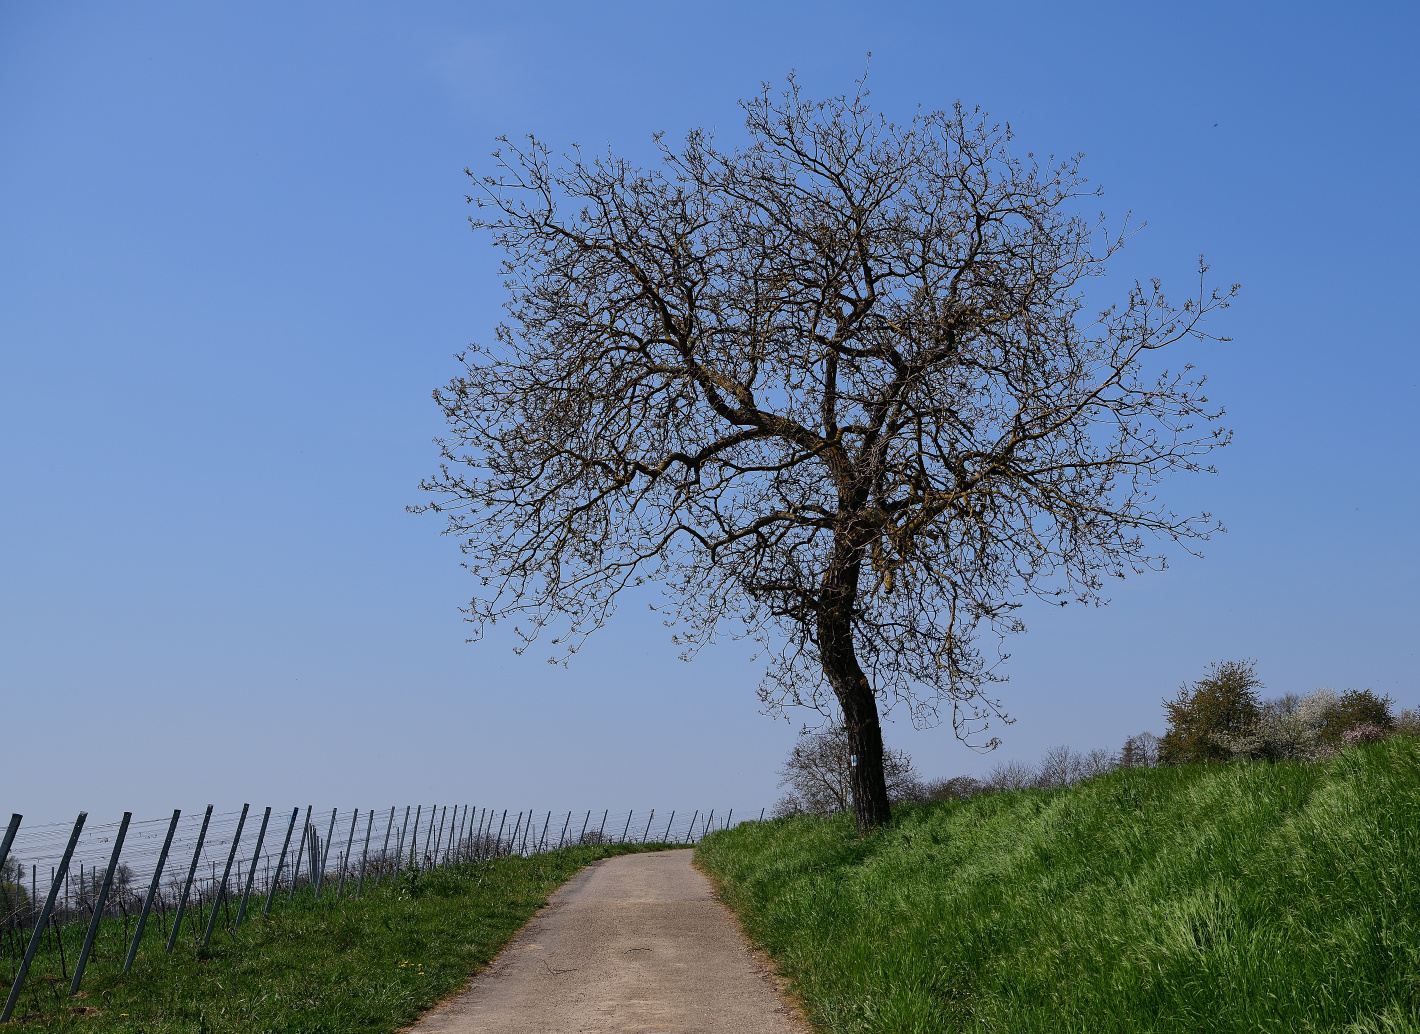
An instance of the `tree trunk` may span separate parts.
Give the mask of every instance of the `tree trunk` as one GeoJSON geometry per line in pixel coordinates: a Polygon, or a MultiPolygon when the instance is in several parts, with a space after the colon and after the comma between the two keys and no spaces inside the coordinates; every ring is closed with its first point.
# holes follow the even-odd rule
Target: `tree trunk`
{"type": "Polygon", "coordinates": [[[841,567],[835,564],[824,580],[818,620],[818,643],[823,670],[842,708],[850,750],[857,760],[851,767],[852,803],[858,832],[864,835],[890,819],[890,806],[886,790],[883,743],[875,695],[858,663],[853,643],[851,614],[856,595],[860,565],[855,561],[841,567]]]}

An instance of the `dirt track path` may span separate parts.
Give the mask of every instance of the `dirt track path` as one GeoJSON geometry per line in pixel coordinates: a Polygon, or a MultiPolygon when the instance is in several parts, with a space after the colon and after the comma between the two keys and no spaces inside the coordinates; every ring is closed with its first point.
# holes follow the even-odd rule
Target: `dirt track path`
{"type": "Polygon", "coordinates": [[[715,898],[708,880],[691,866],[691,850],[614,857],[589,867],[564,885],[465,992],[424,1016],[408,1034],[495,1034],[674,1031],[697,1034],[800,1034],[807,1030],[782,1000],[773,974],[753,955],[732,916],[715,898]]]}

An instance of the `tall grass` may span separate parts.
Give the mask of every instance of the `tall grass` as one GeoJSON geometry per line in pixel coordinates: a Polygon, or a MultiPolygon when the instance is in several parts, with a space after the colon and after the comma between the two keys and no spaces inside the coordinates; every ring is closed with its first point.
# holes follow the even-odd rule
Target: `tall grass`
{"type": "Polygon", "coordinates": [[[718,880],[726,899],[794,982],[813,1019],[829,1031],[935,1032],[1288,1031],[1420,1032],[1420,740],[1398,738],[1345,751],[1319,764],[1262,763],[1121,770],[1066,789],[1014,791],[898,810],[891,827],[859,840],[848,817],[796,817],[715,833],[698,848],[696,861],[718,880]]]}

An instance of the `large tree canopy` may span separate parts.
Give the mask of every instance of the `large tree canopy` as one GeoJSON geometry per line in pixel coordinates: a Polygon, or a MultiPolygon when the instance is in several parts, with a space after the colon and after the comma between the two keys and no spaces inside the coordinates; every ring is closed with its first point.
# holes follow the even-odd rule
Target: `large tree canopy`
{"type": "Polygon", "coordinates": [[[554,155],[537,139],[498,151],[499,174],[475,179],[476,226],[506,252],[507,316],[492,347],[469,347],[462,375],[434,394],[450,425],[441,473],[425,482],[479,580],[469,617],[477,625],[511,617],[526,644],[552,624],[553,642],[570,651],[606,619],[623,588],[652,580],[665,586],[678,635],[691,653],[725,628],[762,641],[772,658],[760,694],[768,708],[804,703],[840,712],[855,751],[854,806],[862,829],[888,818],[878,706],[907,705],[915,722],[934,723],[945,705],[959,737],[980,742],[1001,708],[989,692],[1000,650],[981,650],[978,637],[1018,631],[1017,607],[1030,595],[1098,601],[1103,577],[1162,564],[1153,541],[1203,539],[1216,527],[1208,515],[1179,516],[1156,499],[1155,488],[1170,471],[1201,469],[1203,454],[1227,441],[1190,366],[1162,374],[1151,353],[1202,332],[1200,320],[1230,295],[1204,289],[1175,307],[1156,283],[1136,284],[1114,309],[1086,311],[1082,283],[1100,275],[1122,239],[1077,210],[1087,191],[1074,160],[1045,165],[1010,154],[1010,132],[959,106],[896,125],[869,110],[865,93],[811,104],[793,83],[745,103],[748,144],[728,151],[697,130],[676,150],[657,137],[662,165],[646,171],[614,156],[554,155]]]}

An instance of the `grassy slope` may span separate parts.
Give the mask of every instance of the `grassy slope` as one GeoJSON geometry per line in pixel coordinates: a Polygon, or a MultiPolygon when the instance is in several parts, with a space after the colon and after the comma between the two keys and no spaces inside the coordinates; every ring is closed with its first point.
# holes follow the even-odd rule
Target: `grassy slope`
{"type": "MultiPolygon", "coordinates": [[[[47,937],[12,1021],[47,1030],[178,1032],[387,1032],[397,1030],[441,998],[465,984],[471,972],[487,963],[561,883],[592,860],[643,849],[629,844],[624,847],[577,847],[524,859],[514,858],[444,870],[367,891],[363,900],[333,903],[329,892],[317,903],[303,890],[293,903],[278,903],[269,920],[248,920],[234,937],[219,930],[207,952],[199,953],[185,936],[172,956],[163,953],[165,930],[160,922],[151,923],[131,975],[118,975],[125,949],[122,921],[106,920],[85,976],[83,1001],[68,1000],[68,980],[61,981],[58,955],[47,937]],[[98,1009],[98,1015],[79,1016],[70,1009],[98,1009]]],[[[65,929],[66,953],[71,967],[84,934],[81,925],[65,929]]]]}
{"type": "Polygon", "coordinates": [[[1063,791],[1022,791],[899,810],[890,828],[862,841],[845,818],[781,820],[714,834],[698,850],[697,859],[720,883],[726,899],[793,980],[816,1022],[832,1032],[1065,1031],[1420,1031],[1420,739],[1398,739],[1346,752],[1316,766],[1259,764],[1121,771],[1063,791]]]}

